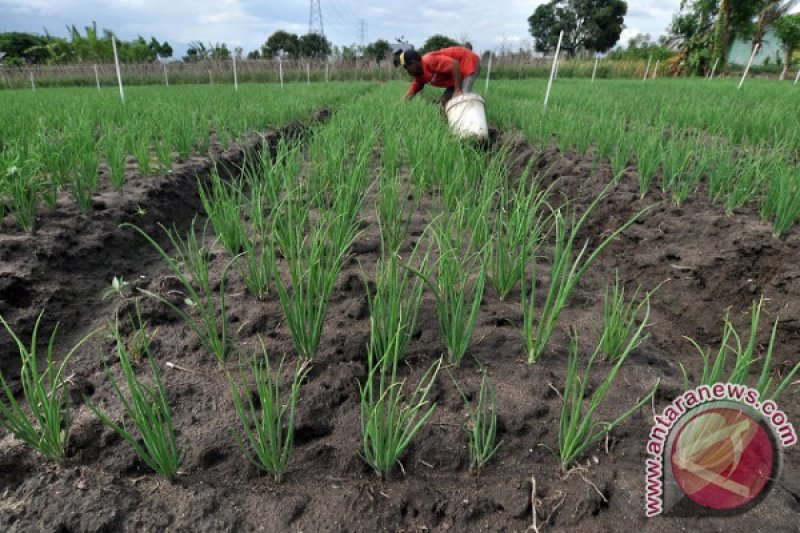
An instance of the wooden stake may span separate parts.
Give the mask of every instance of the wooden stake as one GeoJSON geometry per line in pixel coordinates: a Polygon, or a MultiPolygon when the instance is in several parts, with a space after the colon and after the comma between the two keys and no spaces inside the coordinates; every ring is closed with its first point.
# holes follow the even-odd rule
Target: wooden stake
{"type": "Polygon", "coordinates": [[[746,68],[742,76],[739,84],[737,89],[741,89],[745,79],[751,67],[755,57],[757,53],[760,48],[760,43],[754,47],[750,57],[746,68]]]}
{"type": "Polygon", "coordinates": [[[116,39],[114,35],[112,35],[112,46],[113,50],[117,76],[121,100],[123,104],[125,103],[123,86],[121,76],[120,66],[118,56],[116,43],[116,39]]]}
{"type": "Polygon", "coordinates": [[[554,79],[558,61],[558,59],[563,38],[563,29],[559,35],[559,39],[557,45],[556,51],[551,69],[551,72],[548,84],[544,102],[544,106],[545,110],[546,110],[552,86],[553,80],[554,79]]]}

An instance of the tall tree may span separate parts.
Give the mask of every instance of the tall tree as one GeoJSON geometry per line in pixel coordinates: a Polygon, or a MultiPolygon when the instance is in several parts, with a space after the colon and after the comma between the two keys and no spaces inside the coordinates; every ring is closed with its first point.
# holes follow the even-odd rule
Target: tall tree
{"type": "Polygon", "coordinates": [[[710,69],[712,64],[717,63],[720,70],[725,68],[732,43],[737,36],[753,34],[753,23],[763,0],[683,0],[680,7],[681,11],[674,18],[669,30],[672,37],[681,44],[681,52],[693,73],[703,74],[710,69]]]}
{"type": "Polygon", "coordinates": [[[318,33],[309,33],[300,37],[298,43],[300,55],[304,57],[313,58],[325,58],[331,54],[331,45],[327,38],[318,33]]]}
{"type": "Polygon", "coordinates": [[[760,0],[761,8],[758,12],[755,28],[752,41],[754,47],[762,44],[764,36],[770,27],[776,23],[782,17],[786,15],[798,4],[798,0],[760,0]]]}
{"type": "Polygon", "coordinates": [[[627,13],[627,3],[623,0],[552,0],[547,3],[539,6],[528,19],[530,32],[536,42],[536,49],[542,53],[556,48],[560,32],[565,32],[561,47],[573,58],[578,51],[584,50],[598,52],[608,51],[617,43],[624,27],[624,18],[627,13]]]}
{"type": "Polygon", "coordinates": [[[379,65],[381,61],[385,60],[392,48],[388,41],[383,39],[380,39],[367,45],[364,51],[365,55],[376,61],[379,65]]]}
{"type": "Polygon", "coordinates": [[[274,58],[279,57],[283,58],[290,57],[298,57],[300,50],[300,42],[297,35],[283,30],[278,30],[271,35],[262,47],[262,56],[265,58],[274,58]]]}
{"type": "Polygon", "coordinates": [[[209,59],[211,52],[202,41],[190,41],[187,51],[187,55],[182,59],[186,62],[199,61],[209,59]]]}
{"type": "Polygon", "coordinates": [[[419,51],[423,55],[427,53],[445,48],[461,45],[459,42],[447,36],[439,34],[435,34],[427,39],[419,51]]]}
{"type": "Polygon", "coordinates": [[[717,63],[719,69],[725,68],[732,43],[737,36],[748,34],[752,31],[753,19],[758,11],[761,0],[696,0],[691,3],[684,1],[682,7],[688,3],[694,12],[700,19],[700,27],[710,26],[709,53],[709,62],[717,63]]]}
{"type": "Polygon", "coordinates": [[[9,32],[5,33],[0,33],[0,52],[5,52],[4,62],[9,64],[13,63],[17,64],[30,63],[46,63],[50,55],[46,47],[47,43],[46,39],[37,35],[20,32],[9,32]]]}
{"type": "Polygon", "coordinates": [[[784,79],[791,65],[792,58],[794,51],[800,49],[800,14],[788,15],[782,17],[775,22],[775,29],[784,49],[784,68],[781,74],[781,79],[784,79]]]}

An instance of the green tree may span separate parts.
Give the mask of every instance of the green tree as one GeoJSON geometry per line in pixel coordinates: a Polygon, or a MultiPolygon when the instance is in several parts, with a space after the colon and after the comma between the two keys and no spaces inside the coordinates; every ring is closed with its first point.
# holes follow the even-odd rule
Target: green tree
{"type": "Polygon", "coordinates": [[[754,47],[763,43],[763,38],[769,27],[773,25],[779,20],[786,15],[798,4],[798,0],[760,0],[760,7],[754,29],[752,42],[754,47]]]}
{"type": "Polygon", "coordinates": [[[6,33],[0,33],[0,52],[5,52],[4,62],[17,64],[30,63],[46,63],[51,54],[47,48],[47,39],[34,34],[19,32],[8,32],[6,33]]]}
{"type": "Polygon", "coordinates": [[[173,50],[170,44],[166,41],[160,43],[154,38],[156,37],[151,37],[151,40],[148,46],[158,57],[165,58],[172,57],[173,50]]]}
{"type": "Polygon", "coordinates": [[[211,59],[220,60],[226,60],[231,59],[231,53],[228,48],[226,43],[216,43],[213,45],[209,45],[209,54],[211,59]]]}
{"type": "Polygon", "coordinates": [[[608,51],[617,43],[624,27],[624,18],[627,13],[627,3],[623,0],[552,0],[545,4],[538,6],[528,20],[530,33],[535,38],[537,51],[545,52],[556,48],[560,32],[565,32],[561,47],[573,58],[577,52],[584,50],[598,52],[608,51]]]}
{"type": "Polygon", "coordinates": [[[325,58],[331,54],[331,45],[327,38],[318,33],[311,33],[303,35],[299,39],[299,49],[301,57],[314,58],[325,58]]]}
{"type": "Polygon", "coordinates": [[[388,54],[392,49],[388,41],[383,39],[380,39],[368,45],[367,45],[364,51],[366,56],[375,60],[378,64],[387,58],[388,54]]]}
{"type": "Polygon", "coordinates": [[[262,47],[262,56],[265,58],[275,58],[277,57],[284,58],[288,57],[293,58],[299,56],[300,46],[300,42],[297,35],[283,30],[278,30],[271,35],[262,47]]]}
{"type": "Polygon", "coordinates": [[[186,56],[182,57],[184,62],[189,62],[206,60],[210,58],[211,52],[202,41],[193,41],[189,43],[186,56]]]}
{"type": "Polygon", "coordinates": [[[659,60],[663,61],[673,56],[675,54],[662,43],[650,42],[650,34],[639,34],[629,40],[627,46],[624,48],[619,47],[614,49],[610,54],[611,60],[646,60],[651,57],[655,60],[659,60]]]}
{"type": "Polygon", "coordinates": [[[775,22],[775,29],[784,49],[784,68],[781,74],[781,79],[784,79],[791,65],[793,55],[794,51],[800,49],[800,14],[794,14],[792,15],[786,15],[782,17],[775,22]]]}
{"type": "Polygon", "coordinates": [[[423,45],[419,52],[422,55],[434,51],[454,46],[460,46],[459,42],[447,36],[439,34],[437,34],[428,38],[423,45]]]}

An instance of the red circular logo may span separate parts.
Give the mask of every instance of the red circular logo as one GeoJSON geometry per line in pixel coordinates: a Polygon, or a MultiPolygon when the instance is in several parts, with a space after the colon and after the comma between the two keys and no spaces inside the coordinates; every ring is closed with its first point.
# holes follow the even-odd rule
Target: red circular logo
{"type": "Polygon", "coordinates": [[[707,508],[722,510],[731,510],[749,503],[769,488],[768,483],[773,475],[776,459],[771,438],[761,423],[743,411],[735,408],[718,407],[699,412],[682,426],[672,445],[670,455],[673,477],[683,493],[696,503],[707,508]]]}

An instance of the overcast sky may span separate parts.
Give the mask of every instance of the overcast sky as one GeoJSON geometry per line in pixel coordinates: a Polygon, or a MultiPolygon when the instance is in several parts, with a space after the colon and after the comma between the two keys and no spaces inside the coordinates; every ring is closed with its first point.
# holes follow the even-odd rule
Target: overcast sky
{"type": "MultiPolygon", "coordinates": [[[[185,53],[187,43],[198,40],[208,43],[227,43],[230,49],[240,45],[246,53],[259,48],[274,31],[281,29],[301,35],[309,31],[310,0],[105,0],[0,0],[0,32],[15,31],[67,36],[66,27],[73,24],[82,30],[96,20],[99,29],[111,29],[120,39],[131,40],[140,35],[148,39],[153,36],[172,45],[177,59],[185,53]]],[[[476,51],[505,47],[514,50],[532,45],[527,19],[544,0],[475,0],[469,1],[443,0],[410,1],[319,0],[324,33],[333,44],[340,46],[361,43],[360,21],[363,21],[365,44],[383,38],[392,43],[401,36],[419,48],[430,35],[441,33],[458,40],[470,40],[476,51]]],[[[620,45],[635,34],[648,33],[653,37],[662,36],[681,0],[628,0],[628,12],[620,45]]]]}

